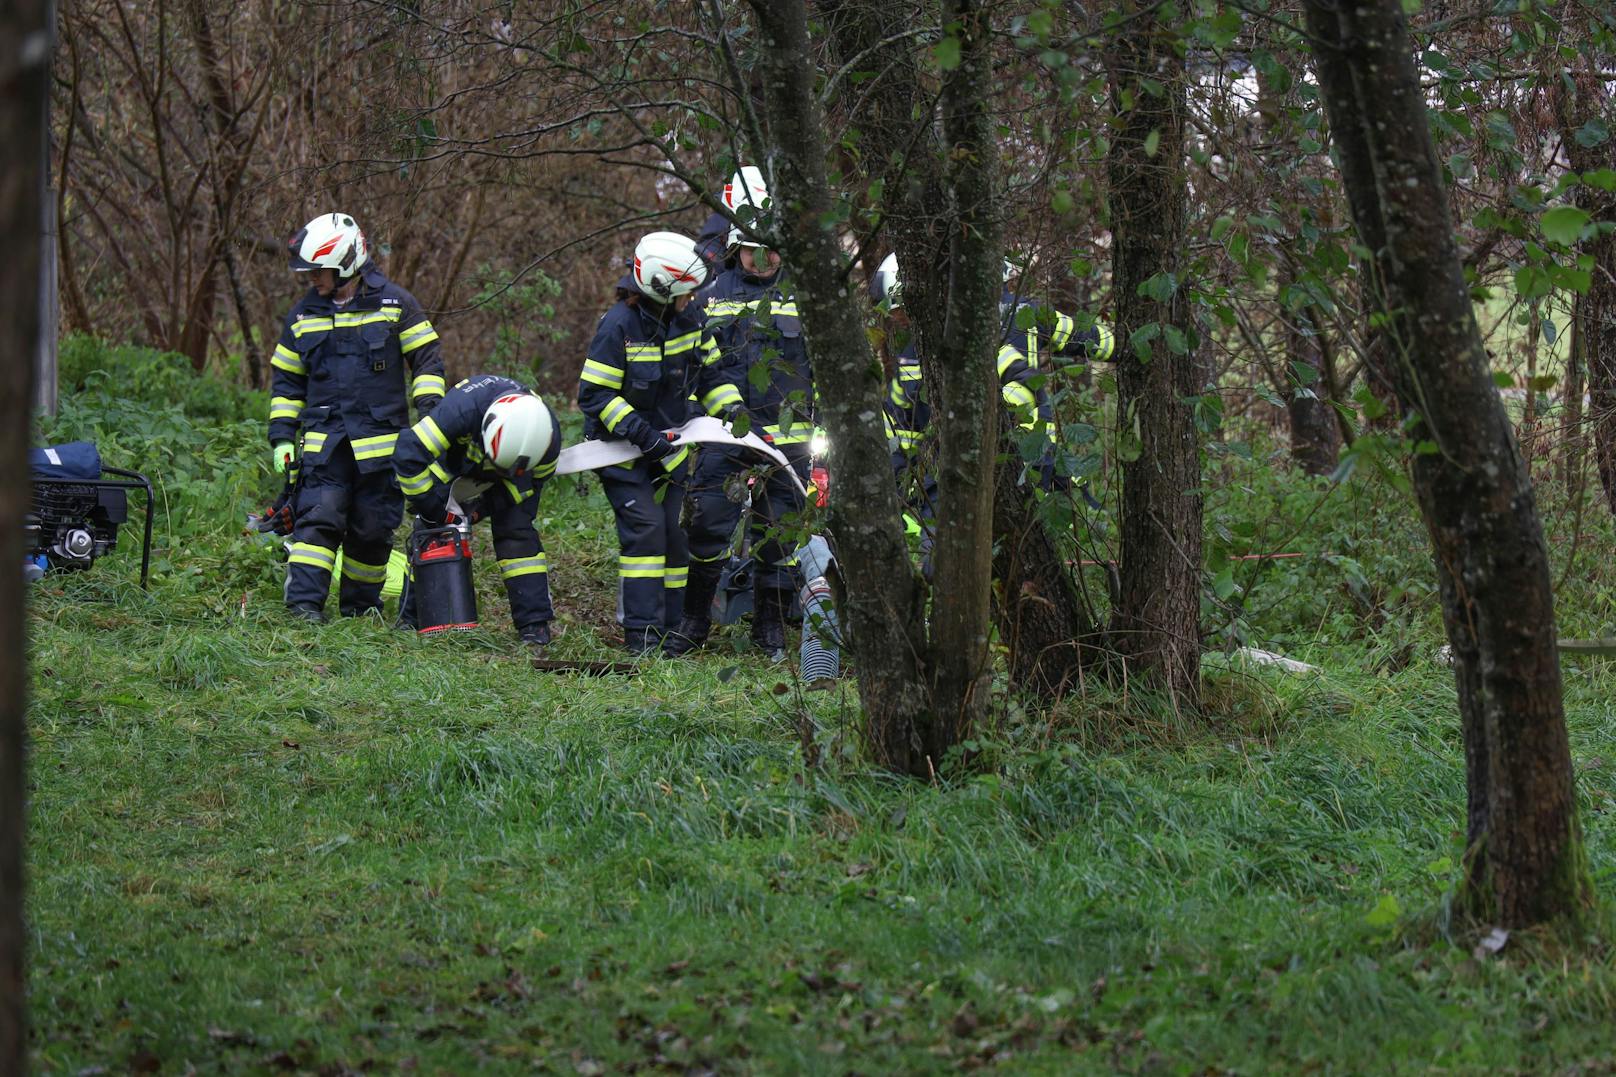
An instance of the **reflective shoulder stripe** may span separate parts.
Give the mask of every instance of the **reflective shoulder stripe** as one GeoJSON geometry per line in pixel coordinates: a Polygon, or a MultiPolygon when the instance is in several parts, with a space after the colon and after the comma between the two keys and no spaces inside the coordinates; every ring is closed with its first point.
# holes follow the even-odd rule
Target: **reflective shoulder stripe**
{"type": "Polygon", "coordinates": [[[427,450],[430,456],[435,457],[447,451],[449,447],[449,442],[438,425],[430,415],[419,420],[411,429],[427,450]]]}
{"type": "Polygon", "coordinates": [[[291,374],[302,375],[306,373],[306,368],[301,356],[296,352],[282,344],[277,344],[272,360],[272,365],[291,374]]]}
{"type": "Polygon", "coordinates": [[[399,338],[401,352],[407,354],[429,343],[440,339],[439,335],[429,321],[424,320],[401,333],[399,338]]]}
{"type": "Polygon", "coordinates": [[[580,377],[582,381],[615,390],[621,388],[623,383],[623,370],[586,358],[580,377]]]}
{"type": "Polygon", "coordinates": [[[294,337],[301,337],[309,333],[320,332],[329,332],[334,326],[333,318],[316,316],[302,318],[292,324],[291,329],[294,337]]]}

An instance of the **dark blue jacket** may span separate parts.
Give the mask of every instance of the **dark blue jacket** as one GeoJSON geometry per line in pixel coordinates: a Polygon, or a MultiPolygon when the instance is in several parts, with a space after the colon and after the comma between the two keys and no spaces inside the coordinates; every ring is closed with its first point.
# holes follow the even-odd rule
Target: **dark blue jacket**
{"type": "MultiPolygon", "coordinates": [[[[578,390],[578,404],[585,417],[585,438],[627,440],[646,452],[663,437],[662,431],[678,426],[704,411],[715,416],[742,399],[705,324],[705,313],[694,302],[682,312],[637,295],[633,302],[621,300],[602,317],[587,352],[578,390]]],[[[625,277],[619,288],[632,288],[632,281],[625,277]]]]}
{"type": "Polygon", "coordinates": [[[387,470],[398,434],[408,425],[408,403],[412,396],[419,414],[426,414],[444,396],[445,386],[438,334],[413,296],[372,266],[362,270],[362,284],[353,299],[341,308],[311,289],[288,314],[272,359],[273,379],[268,435],[271,444],[296,441],[300,428],[303,432],[302,461],[315,464],[346,438],[352,445],[361,473],[387,470]]]}
{"type": "Polygon", "coordinates": [[[1114,337],[1109,327],[1097,318],[1088,329],[1078,329],[1076,319],[1038,301],[1019,296],[1007,288],[1001,298],[1002,342],[1012,346],[1035,368],[1044,360],[1059,366],[1083,360],[1108,361],[1114,352],[1114,337]]]}
{"type": "Polygon", "coordinates": [[[805,443],[811,438],[814,403],[813,372],[795,300],[781,271],[766,280],[737,267],[723,274],[704,297],[708,329],[717,343],[754,420],[781,445],[805,443]]]}
{"type": "Polygon", "coordinates": [[[503,395],[529,392],[521,383],[496,375],[480,374],[458,382],[432,412],[400,435],[392,459],[398,482],[413,512],[427,520],[442,520],[453,480],[465,476],[488,485],[502,485],[516,505],[524,502],[545,479],[553,475],[560,450],[559,426],[552,411],[551,420],[557,435],[542,460],[524,474],[506,477],[487,463],[482,444],[482,422],[489,405],[503,395]]]}

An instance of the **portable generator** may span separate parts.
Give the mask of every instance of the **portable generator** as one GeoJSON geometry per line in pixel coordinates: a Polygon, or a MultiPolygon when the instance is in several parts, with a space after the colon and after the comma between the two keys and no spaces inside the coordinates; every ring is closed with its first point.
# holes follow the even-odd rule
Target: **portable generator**
{"type": "Polygon", "coordinates": [[[152,490],[150,481],[140,473],[103,465],[94,443],[82,441],[29,450],[32,491],[31,511],[25,516],[25,552],[35,558],[43,557],[48,568],[76,570],[90,567],[96,559],[116,549],[118,526],[128,521],[128,490],[142,490],[146,497],[140,581],[143,590],[148,584],[152,528],[152,490]]]}

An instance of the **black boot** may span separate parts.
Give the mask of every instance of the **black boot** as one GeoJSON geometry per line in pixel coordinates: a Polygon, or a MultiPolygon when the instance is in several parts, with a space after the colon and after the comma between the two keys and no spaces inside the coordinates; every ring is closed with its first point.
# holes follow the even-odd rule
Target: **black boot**
{"type": "Polygon", "coordinates": [[[538,622],[522,627],[518,632],[519,638],[522,643],[536,649],[548,646],[553,641],[549,622],[538,622]]]}
{"type": "Polygon", "coordinates": [[[672,658],[682,656],[702,646],[711,634],[711,608],[722,568],[722,561],[691,561],[683,602],[682,617],[677,628],[664,639],[663,652],[672,658]]]}
{"type": "Polygon", "coordinates": [[[631,655],[637,656],[655,654],[661,644],[661,631],[656,628],[624,629],[624,649],[631,655]]]}
{"type": "Polygon", "coordinates": [[[784,616],[790,602],[790,592],[777,588],[765,588],[759,584],[754,587],[754,607],[751,637],[753,644],[768,655],[771,661],[782,661],[785,656],[784,616]]]}

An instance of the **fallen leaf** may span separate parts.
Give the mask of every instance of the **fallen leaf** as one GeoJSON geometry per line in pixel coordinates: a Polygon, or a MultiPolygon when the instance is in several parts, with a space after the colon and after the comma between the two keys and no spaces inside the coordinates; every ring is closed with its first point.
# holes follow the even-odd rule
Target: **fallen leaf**
{"type": "Polygon", "coordinates": [[[300,743],[289,739],[283,739],[282,746],[289,749],[296,750],[300,750],[300,743]]]}

